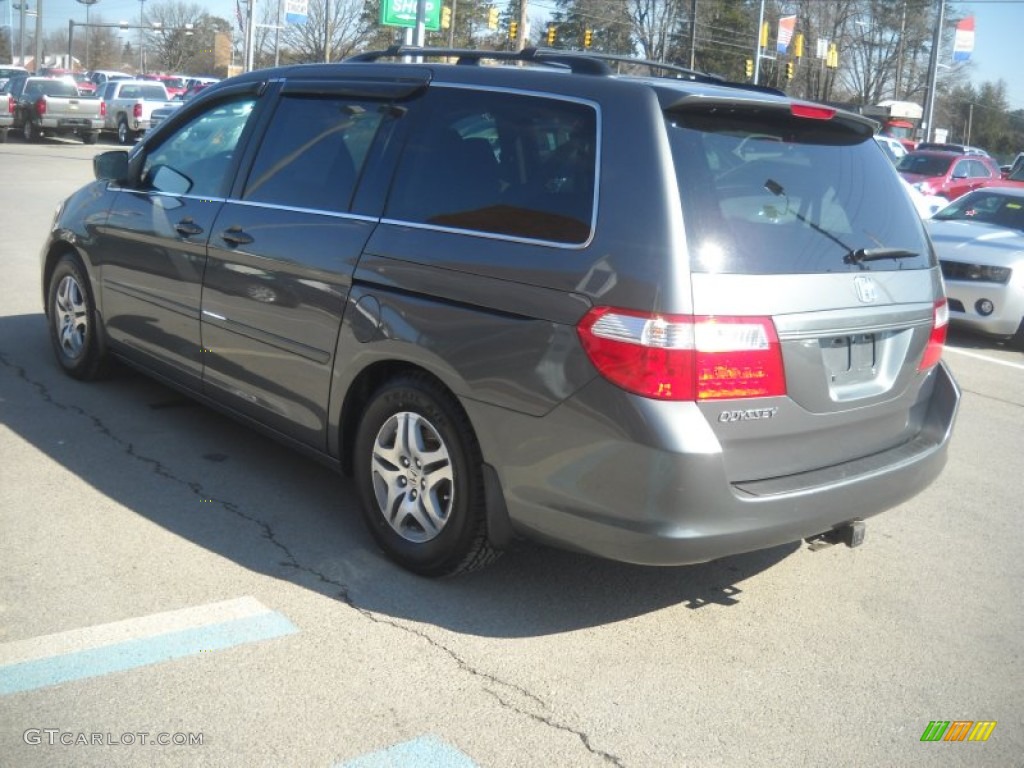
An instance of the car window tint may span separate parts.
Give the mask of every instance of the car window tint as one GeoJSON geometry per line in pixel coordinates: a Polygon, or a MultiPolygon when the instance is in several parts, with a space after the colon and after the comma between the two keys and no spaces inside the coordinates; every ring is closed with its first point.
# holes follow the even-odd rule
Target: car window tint
{"type": "Polygon", "coordinates": [[[285,96],[278,105],[266,135],[262,141],[243,193],[243,199],[296,207],[342,212],[348,210],[357,179],[372,141],[385,115],[380,104],[335,97],[285,96]]]}
{"type": "Polygon", "coordinates": [[[407,144],[385,213],[392,219],[563,243],[582,243],[589,239],[594,212],[597,118],[593,107],[569,101],[503,93],[489,93],[451,88],[434,88],[423,101],[419,127],[407,144]]]}
{"type": "Polygon", "coordinates": [[[227,174],[237,143],[256,103],[252,97],[244,97],[233,101],[219,103],[192,119],[149,153],[143,164],[142,185],[150,190],[204,197],[223,197],[229,182],[227,174]],[[160,166],[166,166],[188,180],[187,192],[183,193],[178,182],[170,189],[162,189],[158,181],[159,175],[154,171],[160,166]]]}
{"type": "Polygon", "coordinates": [[[891,166],[872,141],[825,123],[786,116],[758,118],[749,114],[732,117],[711,112],[666,117],[693,271],[702,272],[756,274],[816,273],[895,268],[892,260],[857,262],[847,256],[861,249],[893,249],[917,254],[911,258],[900,258],[897,269],[930,268],[930,253],[919,219],[891,166]]]}
{"type": "Polygon", "coordinates": [[[950,158],[937,155],[922,155],[908,154],[900,160],[897,167],[900,171],[932,177],[944,175],[950,167],[950,158]]]}

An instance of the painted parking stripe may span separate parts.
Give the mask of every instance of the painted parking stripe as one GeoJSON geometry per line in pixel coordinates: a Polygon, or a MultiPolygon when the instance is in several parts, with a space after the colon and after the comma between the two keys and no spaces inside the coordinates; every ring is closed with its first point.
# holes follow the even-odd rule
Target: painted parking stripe
{"type": "Polygon", "coordinates": [[[299,631],[286,617],[265,607],[251,596],[226,601],[8,643],[0,644],[0,695],[16,693],[144,666],[176,658],[291,634],[299,631]]]}
{"type": "Polygon", "coordinates": [[[375,752],[367,754],[341,764],[337,764],[334,768],[479,768],[467,755],[437,737],[428,735],[375,752]]]}
{"type": "Polygon", "coordinates": [[[1024,364],[1004,360],[977,353],[954,347],[947,346],[944,349],[944,351],[953,352],[960,355],[972,358],[986,361],[992,363],[1021,370],[1024,370],[1024,364]]]}

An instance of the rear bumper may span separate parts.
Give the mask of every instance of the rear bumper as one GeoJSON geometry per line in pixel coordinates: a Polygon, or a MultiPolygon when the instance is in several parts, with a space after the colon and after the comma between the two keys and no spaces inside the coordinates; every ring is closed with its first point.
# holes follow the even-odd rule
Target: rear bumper
{"type": "MultiPolygon", "coordinates": [[[[697,410],[673,422],[671,440],[651,440],[663,426],[635,421],[636,415],[585,413],[568,402],[541,420],[507,415],[497,418],[502,431],[478,430],[483,434],[500,434],[499,440],[480,439],[487,460],[498,468],[512,525],[519,533],[563,547],[622,561],[650,565],[678,565],[696,563],[801,540],[856,519],[865,519],[907,500],[928,486],[942,470],[960,395],[957,386],[942,363],[932,373],[923,427],[914,439],[886,451],[839,465],[766,481],[736,484],[727,481],[721,451],[710,429],[701,429],[697,410]],[[682,439],[683,451],[655,446],[682,439]],[[635,440],[638,430],[649,439],[635,440]]],[[[467,404],[471,418],[494,422],[495,414],[483,412],[487,406],[467,404]]]]}

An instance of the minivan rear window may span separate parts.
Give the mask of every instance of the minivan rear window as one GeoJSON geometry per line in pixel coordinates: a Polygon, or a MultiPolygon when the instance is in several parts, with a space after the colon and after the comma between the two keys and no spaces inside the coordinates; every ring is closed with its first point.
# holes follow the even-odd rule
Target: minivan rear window
{"type": "Polygon", "coordinates": [[[692,271],[747,274],[817,273],[930,268],[935,262],[920,220],[891,165],[872,139],[825,120],[804,118],[776,112],[718,114],[712,111],[667,114],[666,121],[680,194],[692,271]]]}

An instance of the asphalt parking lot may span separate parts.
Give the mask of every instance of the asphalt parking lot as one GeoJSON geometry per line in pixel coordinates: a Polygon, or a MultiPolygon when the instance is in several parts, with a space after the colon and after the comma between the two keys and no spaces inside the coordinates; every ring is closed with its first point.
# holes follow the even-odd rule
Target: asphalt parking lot
{"type": "Polygon", "coordinates": [[[864,546],[813,551],[801,543],[687,568],[641,569],[523,543],[488,570],[449,580],[423,580],[395,568],[375,548],[358,517],[354,489],[345,479],[139,375],[125,371],[103,383],[81,384],[62,375],[53,359],[41,310],[37,255],[58,200],[91,178],[92,147],[57,139],[29,146],[13,138],[0,149],[0,766],[401,766],[405,768],[539,766],[999,766],[1024,765],[1024,556],[1019,478],[1024,476],[1024,353],[954,332],[945,356],[964,392],[948,466],[937,483],[915,499],[868,522],[864,546]],[[921,741],[934,721],[995,723],[986,741],[921,741]]]}

